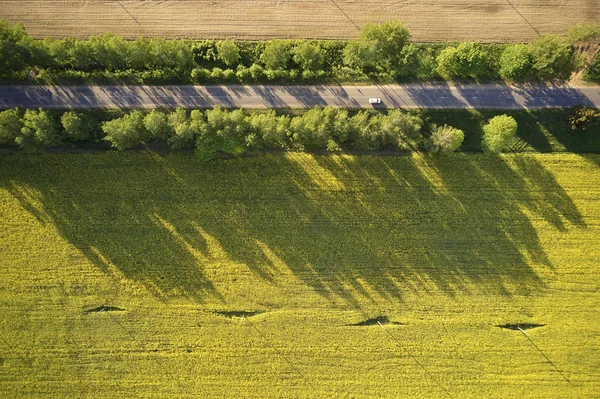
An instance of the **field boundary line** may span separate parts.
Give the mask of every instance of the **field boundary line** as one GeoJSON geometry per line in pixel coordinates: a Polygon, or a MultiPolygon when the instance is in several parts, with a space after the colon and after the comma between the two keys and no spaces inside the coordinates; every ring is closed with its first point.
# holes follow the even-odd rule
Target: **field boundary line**
{"type": "Polygon", "coordinates": [[[449,390],[442,385],[427,369],[399,340],[386,329],[380,321],[377,321],[378,325],[389,335],[391,339],[397,343],[403,351],[407,353],[411,359],[413,359],[418,366],[423,369],[427,376],[433,381],[448,395],[452,396],[449,390]]]}
{"type": "Polygon", "coordinates": [[[556,371],[564,378],[567,383],[571,384],[570,380],[564,375],[564,374],[549,358],[534,342],[531,338],[521,327],[517,327],[518,329],[529,341],[542,355],[547,361],[547,362],[551,364],[556,371]]]}

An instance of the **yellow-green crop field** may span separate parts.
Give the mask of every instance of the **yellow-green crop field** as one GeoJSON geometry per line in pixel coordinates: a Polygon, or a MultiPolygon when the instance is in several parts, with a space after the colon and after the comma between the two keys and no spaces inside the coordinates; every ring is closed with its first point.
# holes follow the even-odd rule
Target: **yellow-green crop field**
{"type": "Polygon", "coordinates": [[[0,157],[0,398],[17,398],[594,398],[600,393],[600,157],[569,154],[514,155],[498,157],[462,154],[451,157],[275,154],[201,164],[192,154],[162,154],[145,151],[76,154],[8,155],[0,157]],[[504,324],[519,325],[524,330],[500,328],[504,324]]]}

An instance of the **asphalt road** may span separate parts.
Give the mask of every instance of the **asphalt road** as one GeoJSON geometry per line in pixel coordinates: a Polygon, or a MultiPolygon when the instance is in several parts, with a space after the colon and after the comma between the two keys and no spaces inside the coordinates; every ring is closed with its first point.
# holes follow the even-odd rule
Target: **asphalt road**
{"type": "Polygon", "coordinates": [[[0,108],[130,108],[182,107],[191,108],[211,108],[215,106],[253,108],[298,108],[328,105],[351,108],[370,108],[374,107],[456,109],[468,108],[483,109],[521,109],[554,108],[584,105],[600,108],[600,86],[580,87],[556,86],[511,86],[490,84],[457,86],[408,84],[402,85],[359,86],[242,86],[238,85],[216,86],[0,86],[0,108]],[[382,98],[381,104],[371,105],[368,100],[372,97],[382,98]]]}

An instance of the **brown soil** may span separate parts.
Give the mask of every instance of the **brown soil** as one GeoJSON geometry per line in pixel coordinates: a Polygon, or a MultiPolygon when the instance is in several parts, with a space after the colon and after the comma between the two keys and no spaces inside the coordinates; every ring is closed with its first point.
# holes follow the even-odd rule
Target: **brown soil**
{"type": "Polygon", "coordinates": [[[171,38],[220,38],[229,37],[241,39],[290,38],[350,38],[356,35],[360,27],[366,23],[397,19],[405,21],[412,31],[413,40],[425,42],[475,40],[486,42],[516,42],[532,40],[540,34],[562,34],[577,23],[600,22],[600,7],[597,0],[163,0],[78,0],[0,0],[0,18],[12,22],[22,22],[35,37],[60,37],[71,36],[84,37],[105,32],[110,32],[132,38],[139,36],[159,36],[171,38]]]}

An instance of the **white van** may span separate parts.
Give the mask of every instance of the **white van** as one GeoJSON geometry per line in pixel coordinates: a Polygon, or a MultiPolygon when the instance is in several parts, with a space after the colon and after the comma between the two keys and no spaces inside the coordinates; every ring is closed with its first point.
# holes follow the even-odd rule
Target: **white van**
{"type": "Polygon", "coordinates": [[[381,99],[379,98],[369,98],[369,103],[372,104],[379,104],[381,103],[381,99]]]}

